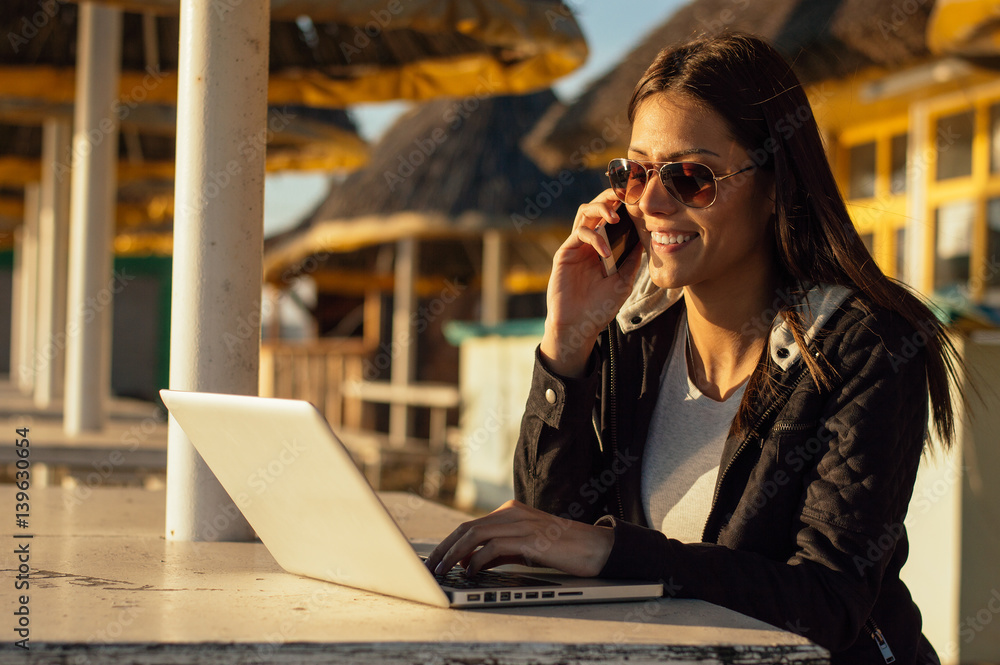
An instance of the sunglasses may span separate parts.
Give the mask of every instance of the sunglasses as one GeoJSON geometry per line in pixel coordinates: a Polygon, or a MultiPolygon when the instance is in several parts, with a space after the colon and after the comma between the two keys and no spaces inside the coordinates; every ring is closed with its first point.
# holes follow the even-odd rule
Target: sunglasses
{"type": "Polygon", "coordinates": [[[619,158],[610,161],[607,173],[612,189],[619,200],[630,205],[637,203],[645,190],[650,172],[658,171],[663,186],[673,198],[687,207],[696,208],[707,208],[715,202],[718,191],[718,182],[755,168],[754,164],[735,172],[718,176],[706,165],[694,162],[675,162],[663,163],[648,169],[643,163],[631,159],[619,158]]]}

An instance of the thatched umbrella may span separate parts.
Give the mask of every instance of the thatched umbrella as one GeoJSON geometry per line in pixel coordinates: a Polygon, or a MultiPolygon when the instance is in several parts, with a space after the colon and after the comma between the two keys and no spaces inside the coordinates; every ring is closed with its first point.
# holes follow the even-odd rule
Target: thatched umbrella
{"type": "MultiPolygon", "coordinates": [[[[118,254],[143,253],[170,254],[174,202],[173,185],[175,166],[174,108],[137,107],[137,118],[123,123],[122,138],[118,146],[118,201],[115,249],[118,254]]],[[[287,107],[274,110],[272,117],[282,119],[280,130],[269,134],[267,145],[267,171],[354,169],[366,162],[368,147],[357,134],[353,123],[344,110],[287,107]]],[[[40,181],[42,171],[42,128],[37,125],[0,123],[0,247],[9,246],[13,230],[24,218],[22,189],[27,183],[40,181]]],[[[69,172],[71,156],[63,155],[63,172],[69,172]]],[[[66,108],[59,114],[67,118],[71,110],[66,108]]]]}
{"type": "MultiPolygon", "coordinates": [[[[302,227],[273,243],[265,251],[265,280],[282,285],[301,272],[310,274],[322,288],[341,293],[365,291],[369,298],[393,288],[393,334],[397,341],[401,326],[408,327],[417,296],[444,293],[443,283],[482,284],[482,319],[493,324],[504,318],[504,291],[516,282],[533,282],[533,290],[543,290],[553,252],[570,228],[577,206],[601,190],[600,178],[591,172],[566,172],[558,177],[546,176],[520,148],[520,139],[556,99],[550,90],[530,95],[436,100],[425,104],[399,119],[374,149],[369,166],[348,176],[302,227]],[[395,267],[379,266],[379,248],[396,241],[395,267]]],[[[392,381],[404,385],[415,375],[415,338],[425,343],[421,353],[430,352],[430,327],[420,335],[408,336],[408,343],[392,345],[392,381]]],[[[405,414],[390,418],[390,440],[403,440],[406,431],[405,414]]],[[[468,316],[468,310],[439,312],[425,323],[438,326],[446,316],[468,316]]],[[[434,363],[439,370],[456,367],[452,361],[434,363]]],[[[437,374],[435,379],[458,379],[437,374]]],[[[443,338],[436,348],[442,354],[443,338]]]]}
{"type": "MultiPolygon", "coordinates": [[[[0,11],[0,31],[8,37],[0,41],[0,122],[16,125],[38,125],[45,117],[71,117],[76,94],[74,77],[78,34],[78,7],[60,2],[40,3],[36,0],[7,0],[0,11]]],[[[127,144],[130,134],[147,134],[173,140],[176,122],[176,77],[179,29],[177,17],[126,13],[123,17],[121,99],[116,111],[127,144]]],[[[322,146],[331,152],[324,164],[316,164],[316,168],[354,167],[363,162],[366,155],[365,147],[342,112],[307,115],[304,105],[286,99],[272,104],[273,110],[286,112],[287,120],[275,140],[285,148],[310,142],[313,157],[322,146]]],[[[303,64],[293,49],[282,47],[280,43],[272,46],[272,68],[300,68],[303,64]]],[[[173,153],[161,151],[156,156],[171,162],[173,153]]],[[[279,31],[286,26],[275,25],[275,31],[279,31]]]]}
{"type": "Polygon", "coordinates": [[[407,238],[436,239],[478,238],[492,231],[510,240],[565,236],[578,205],[600,189],[600,178],[590,171],[566,172],[560,177],[547,176],[520,147],[521,138],[556,100],[549,90],[525,96],[447,98],[425,103],[400,118],[374,148],[368,166],[349,175],[301,226],[269,244],[265,257],[265,280],[276,283],[288,278],[305,259],[317,255],[340,254],[407,238]]]}
{"type": "MultiPolygon", "coordinates": [[[[121,122],[118,167],[119,197],[117,248],[119,252],[152,251],[169,254],[172,217],[176,114],[173,97],[176,93],[175,73],[178,56],[178,18],[125,14],[122,55],[123,79],[122,97],[116,113],[121,122]],[[170,102],[154,102],[169,88],[170,102]]],[[[50,118],[62,118],[69,122],[73,113],[79,8],[71,4],[10,0],[0,11],[0,30],[8,37],[0,42],[0,189],[10,192],[0,207],[0,242],[10,240],[10,230],[23,219],[23,185],[41,180],[42,122],[50,118]]],[[[286,105],[270,109],[276,131],[268,133],[268,170],[311,169],[333,170],[358,168],[367,158],[367,147],[344,110],[286,105]]],[[[71,155],[61,156],[60,177],[69,171],[71,155]]],[[[278,62],[283,57],[277,48],[278,62]]],[[[284,60],[293,61],[290,53],[284,60]]]]}
{"type": "MultiPolygon", "coordinates": [[[[342,111],[331,110],[364,101],[399,99],[419,100],[441,95],[519,93],[546,87],[555,78],[575,69],[586,58],[586,45],[572,15],[559,0],[538,0],[486,6],[462,0],[423,1],[402,3],[340,2],[279,2],[271,10],[269,101],[274,111],[289,119],[269,139],[268,170],[357,168],[367,158],[367,149],[342,111]]],[[[131,151],[120,174],[123,180],[172,180],[179,28],[177,0],[126,0],[114,3],[133,13],[124,14],[121,82],[123,151],[131,151]],[[140,152],[140,163],[135,158],[135,146],[167,137],[163,150],[140,152]]],[[[71,116],[74,95],[78,8],[73,4],[10,0],[0,11],[0,31],[8,37],[0,42],[0,121],[16,125],[38,125],[45,117],[71,116]]],[[[5,152],[0,141],[0,186],[18,187],[38,177],[40,167],[29,153],[5,152]]],[[[12,199],[2,209],[16,212],[20,205],[12,199]]],[[[235,10],[236,4],[222,2],[221,11],[235,10]]],[[[37,154],[40,141],[31,148],[37,154]]]]}
{"type": "MultiPolygon", "coordinates": [[[[304,168],[330,170],[358,167],[366,158],[366,148],[341,110],[307,113],[309,107],[342,108],[358,102],[397,99],[421,100],[442,95],[521,93],[546,87],[556,78],[577,68],[587,56],[586,44],[572,14],[560,0],[524,0],[520,2],[484,4],[470,0],[419,0],[396,2],[299,0],[273,3],[269,58],[269,104],[290,119],[269,140],[268,168],[272,170],[304,168]]],[[[149,180],[153,189],[146,198],[157,199],[162,182],[172,180],[179,27],[179,0],[116,0],[109,3],[124,7],[121,81],[123,153],[122,182],[149,180]]],[[[7,0],[0,11],[0,61],[0,122],[18,126],[38,126],[47,117],[70,117],[74,98],[78,8],[72,3],[7,0]]],[[[0,135],[0,190],[18,191],[24,183],[39,179],[39,139],[9,151],[0,135]]],[[[18,214],[23,206],[17,194],[0,203],[0,214],[18,214]]],[[[219,2],[218,11],[236,11],[236,2],[219,2]]],[[[151,207],[161,212],[166,207],[153,200],[151,207]]]]}
{"type": "Polygon", "coordinates": [[[556,104],[526,139],[526,148],[550,173],[567,165],[600,167],[626,151],[629,132],[626,110],[634,85],[661,48],[702,35],[715,34],[725,30],[742,30],[765,37],[789,60],[805,85],[816,80],[841,78],[870,67],[897,67],[929,56],[925,34],[932,3],[916,3],[902,22],[895,14],[898,3],[863,0],[772,0],[768,2],[734,3],[728,0],[696,0],[679,10],[644,40],[617,66],[595,82],[573,104],[556,104]]]}
{"type": "MultiPolygon", "coordinates": [[[[273,1],[271,11],[269,104],[345,107],[355,103],[399,99],[422,100],[445,94],[462,95],[486,87],[492,94],[525,92],[546,87],[555,79],[576,69],[586,59],[587,48],[577,23],[561,0],[527,0],[485,3],[474,0],[413,0],[384,2],[311,0],[273,1]]],[[[72,30],[73,6],[52,1],[53,15],[35,27],[31,21],[41,4],[35,0],[7,0],[0,16],[0,28],[7,37],[0,46],[0,92],[50,102],[70,102],[74,97],[73,55],[76,36],[72,30]],[[32,53],[37,50],[50,52],[44,59],[32,53]]],[[[147,102],[175,104],[176,84],[179,0],[117,0],[111,3],[126,9],[124,34],[145,39],[126,39],[123,50],[122,89],[125,95],[147,76],[147,49],[160,50],[159,83],[144,94],[147,102]]],[[[220,12],[240,11],[238,1],[220,0],[212,5],[220,12]]]]}

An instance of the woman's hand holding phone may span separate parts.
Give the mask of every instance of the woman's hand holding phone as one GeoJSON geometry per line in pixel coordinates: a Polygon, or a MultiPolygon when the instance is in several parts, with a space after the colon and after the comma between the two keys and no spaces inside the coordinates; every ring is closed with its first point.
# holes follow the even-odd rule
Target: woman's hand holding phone
{"type": "Polygon", "coordinates": [[[582,376],[594,345],[601,331],[614,317],[630,293],[643,255],[640,249],[633,249],[617,272],[605,278],[600,257],[611,256],[611,247],[594,229],[601,223],[616,224],[620,221],[617,210],[621,203],[609,188],[578,209],[572,232],[555,254],[546,296],[547,314],[541,349],[541,353],[551,371],[570,377],[582,376]]]}
{"type": "Polygon", "coordinates": [[[604,240],[604,246],[611,247],[611,255],[601,257],[602,274],[607,277],[616,273],[628,259],[636,245],[639,245],[639,236],[633,220],[632,220],[626,208],[619,207],[618,211],[619,221],[613,225],[603,221],[593,230],[604,240]]]}

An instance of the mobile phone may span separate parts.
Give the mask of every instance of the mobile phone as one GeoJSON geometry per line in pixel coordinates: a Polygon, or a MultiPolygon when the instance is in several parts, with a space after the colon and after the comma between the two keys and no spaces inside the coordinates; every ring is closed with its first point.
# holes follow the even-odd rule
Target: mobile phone
{"type": "Polygon", "coordinates": [[[619,222],[612,224],[603,221],[595,228],[595,232],[603,237],[611,248],[612,252],[610,257],[601,257],[602,271],[606,277],[617,273],[639,241],[639,237],[634,222],[628,213],[624,205],[620,205],[616,211],[619,217],[619,222]]]}

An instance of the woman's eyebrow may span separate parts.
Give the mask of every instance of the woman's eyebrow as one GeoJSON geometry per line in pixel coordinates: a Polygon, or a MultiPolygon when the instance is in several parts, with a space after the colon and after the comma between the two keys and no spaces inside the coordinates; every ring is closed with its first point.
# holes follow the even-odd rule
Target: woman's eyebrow
{"type": "MultiPolygon", "coordinates": [[[[672,161],[679,157],[686,155],[701,154],[706,154],[718,157],[720,156],[718,154],[710,150],[703,148],[690,148],[686,149],[675,151],[665,156],[665,161],[668,162],[672,161]]],[[[650,156],[642,149],[629,146],[628,151],[645,157],[650,156]]]]}

